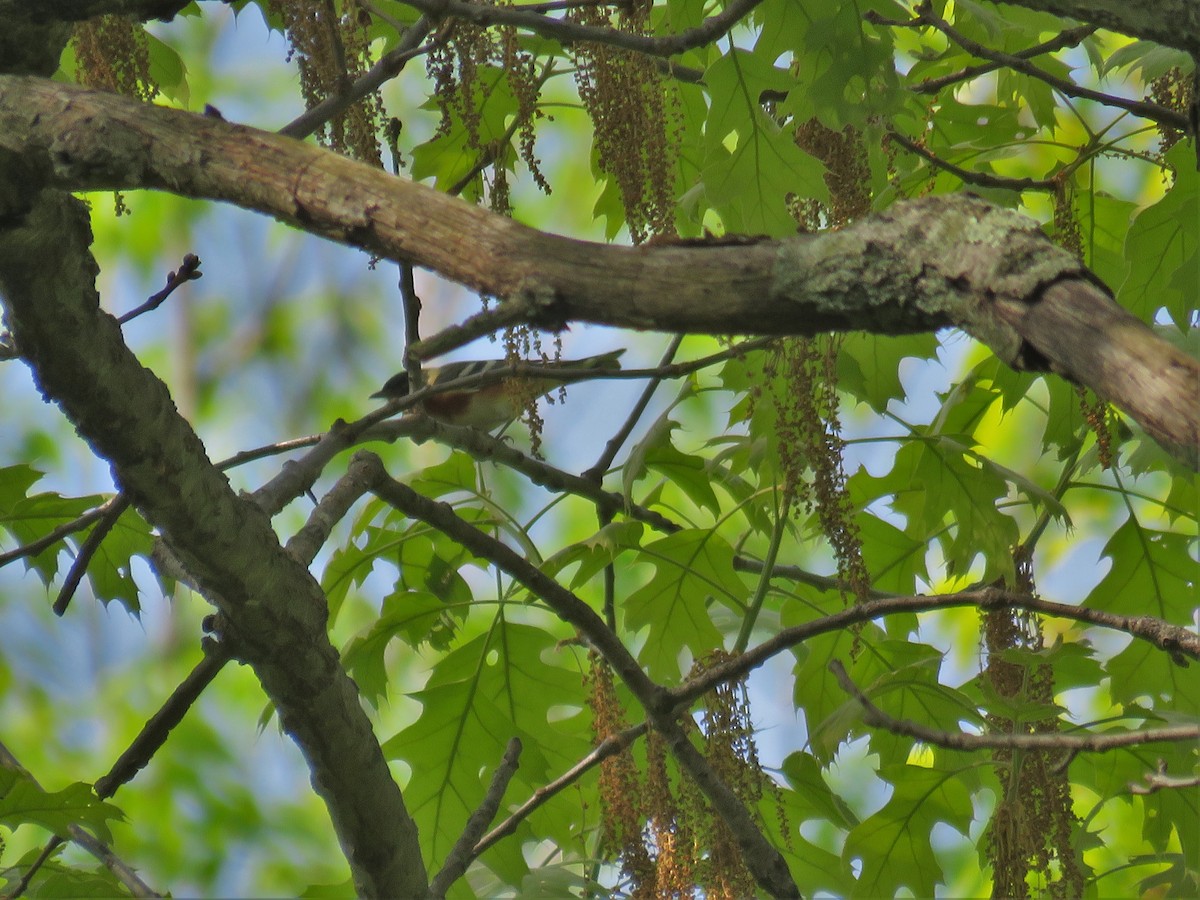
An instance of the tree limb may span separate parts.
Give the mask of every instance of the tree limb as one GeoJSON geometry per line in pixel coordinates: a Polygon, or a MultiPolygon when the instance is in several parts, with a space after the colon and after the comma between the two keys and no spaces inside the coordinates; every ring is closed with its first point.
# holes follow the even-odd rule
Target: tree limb
{"type": "Polygon", "coordinates": [[[967,194],[901,203],[841,231],[779,240],[705,241],[637,248],[588,243],[548,234],[333,153],[242,126],[41,79],[0,77],[0,146],[58,187],[69,190],[159,188],[183,195],[228,200],[275,216],[298,227],[384,256],[429,267],[460,283],[517,305],[521,320],[552,329],[571,321],[696,333],[809,334],[850,330],[902,335],[954,325],[963,328],[1015,368],[1038,369],[1048,366],[1117,402],[1156,439],[1193,469],[1200,465],[1200,406],[1192,402],[1200,365],[1117,305],[1071,254],[1052,244],[1032,220],[967,194]],[[1105,329],[1092,328],[1091,360],[1159,387],[1148,394],[1107,394],[1114,385],[1088,382],[1096,369],[1059,354],[1070,334],[1039,328],[1033,313],[1055,283],[1072,296],[1073,309],[1105,329]]]}
{"type": "Polygon", "coordinates": [[[563,789],[575,783],[581,776],[604,760],[622,752],[638,738],[646,733],[648,725],[644,722],[604,738],[591,752],[558,778],[538,788],[530,798],[498,825],[479,840],[472,850],[472,855],[477,857],[505,837],[515,832],[518,824],[534,811],[563,789]]]}
{"type": "Polygon", "coordinates": [[[891,614],[920,612],[964,606],[976,606],[981,609],[1008,608],[1023,609],[1122,631],[1149,642],[1168,653],[1178,664],[1187,665],[1187,659],[1200,660],[1200,635],[1150,616],[1131,617],[1049,601],[1027,594],[986,587],[980,589],[937,595],[900,596],[867,601],[803,624],[787,628],[745,652],[670,691],[675,704],[689,704],[718,684],[739,678],[785,649],[820,635],[843,630],[851,626],[891,614]]]}
{"type": "Polygon", "coordinates": [[[425,893],[427,884],[415,828],[350,679],[325,631],[327,612],[324,595],[310,572],[281,547],[267,516],[250,501],[236,495],[225,478],[209,460],[198,437],[174,407],[166,387],[127,348],[115,319],[100,310],[87,213],[78,200],[41,187],[29,171],[10,164],[0,171],[1,195],[11,204],[0,235],[0,288],[16,348],[33,370],[40,389],[55,400],[95,451],[111,463],[118,485],[149,523],[156,527],[197,584],[220,610],[230,648],[251,666],[280,713],[281,723],[305,753],[317,792],[326,803],[360,893],[372,896],[413,896],[425,893]]]}
{"type": "MultiPolygon", "coordinates": [[[[935,94],[947,86],[978,77],[1001,68],[1003,63],[993,61],[986,63],[967,66],[956,72],[937,78],[926,79],[911,87],[914,93],[935,94]]],[[[1071,29],[1065,30],[1053,38],[1014,54],[1018,58],[1026,60],[1048,53],[1076,46],[1083,40],[1096,31],[1096,26],[1081,26],[1071,29]]],[[[865,17],[870,21],[875,17],[869,12],[865,17]]]]}

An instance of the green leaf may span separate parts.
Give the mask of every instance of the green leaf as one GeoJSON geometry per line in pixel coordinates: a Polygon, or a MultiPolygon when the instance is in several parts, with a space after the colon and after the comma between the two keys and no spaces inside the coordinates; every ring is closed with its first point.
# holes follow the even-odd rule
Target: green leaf
{"type": "Polygon", "coordinates": [[[963,442],[931,436],[925,440],[906,443],[898,452],[893,470],[881,480],[881,487],[894,487],[893,508],[907,518],[906,534],[917,539],[927,540],[936,537],[942,542],[948,570],[952,574],[966,572],[977,556],[982,555],[985,562],[985,578],[1012,573],[1011,553],[1019,538],[1016,522],[997,508],[997,501],[1007,496],[1007,484],[985,465],[963,453],[963,442]]]}
{"type": "Polygon", "coordinates": [[[906,395],[900,379],[901,364],[904,359],[936,359],[939,344],[935,334],[928,334],[888,337],[856,332],[844,336],[840,342],[837,363],[838,387],[848,392],[857,399],[867,403],[877,412],[885,412],[890,400],[902,400],[906,395]]]}
{"type": "MultiPolygon", "coordinates": [[[[1145,528],[1131,515],[1116,531],[1104,548],[1103,555],[1111,559],[1111,568],[1085,601],[1089,607],[1123,615],[1152,615],[1168,622],[1182,625],[1191,621],[1195,604],[1196,564],[1190,553],[1196,545],[1194,536],[1145,528]]],[[[1200,684],[1194,676],[1173,662],[1169,656],[1146,641],[1134,640],[1108,664],[1112,696],[1117,701],[1133,701],[1148,695],[1157,702],[1166,698],[1176,710],[1200,713],[1200,684]]]]}
{"type": "Polygon", "coordinates": [[[918,896],[934,896],[936,886],[944,877],[931,845],[931,834],[935,825],[944,821],[963,834],[967,833],[972,817],[971,797],[964,785],[961,770],[943,770],[912,765],[886,765],[880,767],[879,776],[894,786],[893,794],[884,807],[849,832],[844,851],[845,858],[862,860],[862,871],[856,886],[856,896],[874,897],[893,896],[899,887],[907,887],[918,896]]]}
{"type": "MultiPolygon", "coordinates": [[[[131,613],[137,615],[141,609],[138,589],[132,574],[132,560],[134,556],[150,557],[153,549],[153,538],[150,527],[134,509],[126,509],[106,536],[93,556],[87,571],[89,581],[96,597],[106,605],[115,599],[131,613]]],[[[77,539],[72,539],[77,545],[82,542],[77,539]]]]}
{"type": "MultiPolygon", "coordinates": [[[[28,491],[44,474],[24,464],[0,468],[0,528],[9,533],[19,545],[26,545],[44,537],[57,528],[70,522],[104,502],[104,497],[93,495],[71,498],[52,492],[28,495],[28,491]]],[[[46,585],[57,575],[59,553],[63,550],[62,544],[55,544],[33,557],[26,557],[26,566],[34,570],[46,585]]]]}
{"type": "MultiPolygon", "coordinates": [[[[64,844],[57,848],[44,860],[40,859],[42,848],[35,847],[22,856],[16,863],[0,871],[0,888],[7,896],[17,885],[20,877],[29,871],[36,861],[41,864],[25,891],[28,896],[43,898],[63,898],[67,900],[78,898],[96,898],[100,900],[130,896],[129,889],[106,868],[100,866],[90,870],[64,864],[61,860],[63,849],[69,845],[64,844]]],[[[0,852],[4,843],[0,840],[0,852]]]]}
{"type": "Polygon", "coordinates": [[[638,554],[638,560],[654,566],[654,574],[649,582],[625,598],[621,604],[625,627],[634,631],[649,627],[639,656],[653,678],[666,679],[679,677],[679,652],[686,647],[695,659],[721,644],[721,635],[713,623],[710,606],[715,601],[735,608],[747,599],[748,589],[733,568],[734,551],[726,541],[714,532],[702,529],[688,529],[643,546],[638,554]]]}
{"type": "Polygon", "coordinates": [[[1181,332],[1190,328],[1191,315],[1196,306],[1196,274],[1200,269],[1200,175],[1196,173],[1194,149],[1186,142],[1181,142],[1166,156],[1175,173],[1175,183],[1162,199],[1137,215],[1129,229],[1125,244],[1125,258],[1130,272],[1118,291],[1118,301],[1146,322],[1152,321],[1160,308],[1164,308],[1181,332]]]}
{"type": "Polygon", "coordinates": [[[113,841],[108,825],[109,820],[124,820],[124,814],[114,805],[98,799],[90,784],[76,782],[59,791],[49,792],[42,789],[29,777],[12,769],[0,767],[0,825],[11,830],[24,823],[36,824],[63,838],[69,838],[71,825],[83,827],[107,844],[113,841]]]}
{"type": "MultiPolygon", "coordinates": [[[[431,866],[439,867],[483,796],[491,773],[502,758],[509,738],[518,737],[524,743],[519,768],[506,793],[507,802],[522,800],[551,778],[560,774],[588,752],[590,731],[586,716],[548,718],[549,709],[580,707],[582,682],[573,652],[557,646],[559,637],[542,628],[512,623],[496,618],[486,633],[478,635],[436,661],[424,688],[408,695],[423,706],[419,719],[383,744],[387,757],[407,761],[415,775],[405,789],[405,800],[421,831],[423,849],[431,866]]],[[[529,869],[520,855],[521,842],[544,834],[554,820],[551,812],[528,820],[518,831],[515,841],[505,841],[483,859],[510,884],[518,884],[529,869]]],[[[568,843],[570,834],[552,829],[549,833],[557,842],[568,843]]]]}
{"type": "Polygon", "coordinates": [[[182,107],[187,108],[190,103],[190,91],[186,76],[187,72],[185,64],[175,49],[145,30],[150,56],[150,77],[166,96],[175,101],[182,107]]]}
{"type": "MultiPolygon", "coordinates": [[[[858,656],[848,668],[851,679],[876,707],[895,719],[912,721],[943,731],[958,732],[962,721],[981,723],[982,719],[974,702],[962,692],[940,683],[938,677],[943,655],[937,648],[905,640],[887,640],[880,642],[858,656]]],[[[871,747],[885,763],[906,761],[914,743],[914,739],[893,734],[885,729],[875,729],[871,736],[871,747]]],[[[861,708],[856,700],[847,709],[852,715],[861,715],[861,708]]]]}
{"type": "Polygon", "coordinates": [[[720,504],[712,488],[712,480],[707,459],[701,456],[683,453],[667,441],[646,449],[645,461],[646,467],[658,472],[667,478],[670,483],[681,490],[698,506],[715,516],[720,513],[720,504]]]}
{"type": "Polygon", "coordinates": [[[1084,251],[1084,262],[1107,285],[1114,286],[1123,284],[1130,270],[1125,254],[1125,245],[1131,220],[1137,205],[1131,201],[1117,198],[1101,191],[1090,190],[1077,199],[1075,205],[1084,251]]]}
{"type": "Polygon", "coordinates": [[[1103,77],[1121,69],[1128,69],[1131,75],[1141,69],[1141,80],[1149,82],[1177,67],[1187,72],[1192,70],[1194,63],[1192,59],[1185,51],[1172,48],[1148,41],[1136,40],[1111,52],[1101,66],[1100,73],[1103,77]]]}
{"type": "Polygon", "coordinates": [[[436,649],[444,649],[454,631],[443,626],[443,618],[446,614],[445,604],[434,595],[421,591],[398,591],[385,598],[382,612],[379,618],[350,641],[342,653],[343,664],[354,679],[363,697],[377,709],[387,694],[390,681],[385,664],[385,653],[393,638],[399,638],[414,648],[429,643],[436,649]]]}
{"type": "Polygon", "coordinates": [[[1172,623],[1183,625],[1191,622],[1196,596],[1196,564],[1188,552],[1195,547],[1196,538],[1192,535],[1148,529],[1131,514],[1114,533],[1103,549],[1102,556],[1111,559],[1111,568],[1087,598],[1088,607],[1125,615],[1152,615],[1172,623]]]}
{"type": "Polygon", "coordinates": [[[711,97],[710,117],[706,127],[707,144],[701,177],[705,203],[719,214],[727,232],[782,236],[795,232],[795,222],[788,211],[786,199],[789,194],[805,198],[828,200],[828,191],[824,181],[824,165],[798,147],[790,134],[766,116],[758,101],[763,90],[787,90],[791,85],[790,76],[749,53],[738,51],[718,59],[705,74],[711,97]]]}
{"type": "MultiPolygon", "coordinates": [[[[802,709],[809,724],[810,749],[818,761],[824,765],[831,762],[839,746],[854,735],[863,733],[860,711],[849,708],[857,705],[841,688],[828,668],[833,659],[849,659],[857,640],[870,641],[879,637],[880,632],[877,626],[868,623],[858,637],[848,630],[818,636],[805,642],[794,669],[794,701],[797,709],[802,709]]],[[[800,623],[789,617],[785,617],[785,627],[800,623]]],[[[814,616],[810,612],[806,618],[810,621],[814,616]]]]}
{"type": "Polygon", "coordinates": [[[796,796],[789,808],[789,815],[798,817],[799,821],[814,819],[828,820],[840,828],[850,829],[859,823],[853,812],[837,794],[832,791],[822,774],[822,767],[815,757],[809,753],[795,750],[784,759],[782,773],[796,796]]]}
{"type": "Polygon", "coordinates": [[[904,594],[915,593],[918,579],[928,582],[929,578],[925,560],[926,542],[913,538],[891,524],[876,516],[864,513],[854,517],[862,544],[863,558],[871,577],[871,586],[878,590],[904,594]]]}
{"type": "MultiPolygon", "coordinates": [[[[437,187],[445,191],[473,170],[479,160],[480,152],[470,145],[470,136],[457,110],[451,110],[451,129],[414,148],[412,152],[411,174],[414,180],[433,178],[437,187]]],[[[482,65],[475,70],[477,78],[473,98],[466,101],[478,112],[478,146],[487,147],[506,136],[508,120],[517,113],[517,102],[505,71],[494,66],[482,65]]],[[[432,100],[426,103],[426,108],[435,108],[432,100]]],[[[474,198],[474,188],[464,192],[474,198]]]]}
{"type": "Polygon", "coordinates": [[[451,452],[443,462],[423,469],[408,480],[409,487],[433,499],[461,491],[473,494],[477,492],[478,474],[475,462],[469,454],[456,450],[451,452]]]}
{"type": "Polygon", "coordinates": [[[623,551],[639,547],[644,528],[641,522],[623,520],[610,523],[596,532],[591,538],[569,545],[543,562],[541,569],[544,573],[555,577],[573,563],[579,563],[579,567],[572,577],[568,586],[574,590],[587,583],[607,566],[613,564],[623,551]]]}

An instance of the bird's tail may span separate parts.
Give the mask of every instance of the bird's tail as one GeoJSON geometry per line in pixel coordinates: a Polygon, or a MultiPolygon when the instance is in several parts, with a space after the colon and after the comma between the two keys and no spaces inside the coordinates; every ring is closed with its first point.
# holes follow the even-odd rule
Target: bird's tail
{"type": "MultiPolygon", "coordinates": [[[[621,369],[620,358],[626,350],[622,348],[601,354],[575,360],[563,360],[549,364],[547,368],[598,372],[603,371],[615,371],[621,369]]],[[[577,380],[590,377],[582,374],[566,380],[577,380]]]]}

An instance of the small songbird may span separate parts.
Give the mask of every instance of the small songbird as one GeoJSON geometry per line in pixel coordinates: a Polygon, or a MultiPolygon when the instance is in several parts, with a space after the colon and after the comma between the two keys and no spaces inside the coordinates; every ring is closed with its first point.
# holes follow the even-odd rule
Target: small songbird
{"type": "MultiPolygon", "coordinates": [[[[536,375],[529,371],[505,376],[500,373],[511,370],[513,363],[507,360],[452,362],[443,366],[423,370],[427,386],[443,385],[456,380],[493,373],[495,380],[485,380],[459,390],[447,390],[432,394],[420,403],[420,407],[426,414],[447,424],[472,427],[489,430],[517,418],[529,402],[565,384],[588,379],[607,371],[620,370],[619,357],[626,351],[619,349],[607,353],[572,361],[526,362],[521,365],[537,369],[536,375]]],[[[411,394],[408,372],[399,372],[371,397],[391,400],[400,399],[411,394]]]]}

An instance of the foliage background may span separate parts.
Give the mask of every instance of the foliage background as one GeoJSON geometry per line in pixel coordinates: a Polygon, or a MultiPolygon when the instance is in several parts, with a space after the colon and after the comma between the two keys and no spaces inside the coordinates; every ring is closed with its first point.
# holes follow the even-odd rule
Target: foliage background
{"type": "MultiPolygon", "coordinates": [[[[679,227],[781,235],[796,230],[781,195],[828,196],[820,165],[748,100],[763,90],[789,90],[776,113],[864,131],[876,209],[900,195],[961,190],[962,181],[910,154],[877,150],[883,120],[964,166],[1005,178],[1061,178],[1073,213],[1065,219],[1046,192],[971,187],[1062,229],[1073,219],[1085,261],[1143,318],[1194,343],[1197,206],[1194,142],[1182,141],[1159,162],[1160,134],[1141,120],[1058,95],[1036,80],[1001,71],[931,103],[905,87],[974,61],[937,35],[863,25],[864,12],[899,16],[897,5],[773,2],[730,38],[688,55],[708,85],[680,87],[679,227]],[[799,91],[786,64],[791,52],[807,53],[799,91]]],[[[983,347],[952,333],[901,338],[846,337],[839,362],[845,471],[873,587],[898,593],[942,592],[1013,574],[1010,547],[1044,525],[1032,563],[1044,597],[1186,624],[1195,622],[1196,480],[1116,420],[1117,466],[1104,470],[1070,387],[1006,371],[983,347]]],[[[398,367],[402,339],[395,269],[236,211],[143,192],[127,198],[133,215],[115,219],[108,196],[92,197],[103,301],[116,313],[140,303],[186,251],[203,257],[205,277],[126,329],[126,340],[163,379],[216,458],[363,414],[367,395],[398,367]]],[[[591,719],[583,708],[584,654],[555,647],[571,633],[506,583],[468,565],[429,606],[472,600],[471,613],[416,617],[394,592],[396,552],[418,573],[427,538],[371,502],[316,562],[339,610],[333,632],[366,695],[424,837],[428,861],[439,861],[478,797],[435,791],[439,777],[466,786],[495,764],[514,721],[528,737],[514,800],[586,753],[591,719]],[[447,731],[459,729],[459,755],[447,764],[447,731]]],[[[806,891],[983,895],[991,880],[982,837],[999,789],[989,763],[865,729],[824,668],[852,639],[844,635],[813,641],[751,677],[759,754],[785,790],[806,891]]],[[[166,596],[144,562],[145,538],[133,528],[116,530],[85,591],[61,621],[48,608],[71,552],[44,554],[30,573],[0,568],[0,714],[4,741],[49,790],[97,777],[200,656],[197,637],[207,605],[180,587],[166,596]]],[[[116,850],[174,895],[267,895],[344,882],[348,874],[296,748],[262,717],[265,698],[249,671],[229,666],[150,767],[115,798],[127,820],[111,823],[116,850]]],[[[762,557],[779,499],[770,489],[742,505],[732,476],[757,464],[759,488],[774,484],[770,427],[739,422],[748,375],[736,365],[690,378],[669,413],[680,428],[639,433],[643,453],[660,454],[635,491],[697,527],[678,539],[610,533],[641,548],[622,558],[625,628],[652,676],[675,682],[688,670],[674,651],[700,652],[738,633],[733,601],[708,606],[670,580],[691,539],[704,541],[714,583],[734,596],[754,583],[730,568],[726,547],[762,557]],[[729,470],[719,479],[710,464],[724,451],[729,470]]],[[[1131,896],[1161,884],[1180,897],[1196,885],[1199,816],[1195,788],[1136,797],[1126,791],[1163,757],[1174,775],[1194,771],[1194,747],[1083,754],[1070,767],[1078,852],[1095,896],[1131,896]]],[[[273,130],[303,111],[286,45],[251,2],[150,26],[152,58],[168,100],[273,130]]],[[[980,723],[978,709],[1004,710],[981,679],[980,616],[966,607],[869,626],[851,674],[893,713],[952,730],[980,723]]],[[[1196,680],[1129,638],[1050,619],[1042,625],[1065,725],[1110,728],[1195,720],[1196,680]]],[[[39,397],[23,367],[0,366],[8,427],[0,435],[0,520],[15,543],[87,508],[112,486],[106,470],[39,397]]],[[[510,473],[429,444],[384,448],[391,471],[485,519],[504,509],[545,560],[560,552],[589,566],[612,552],[582,501],[558,502],[510,473]]],[[[536,145],[552,196],[515,172],[513,215],[544,230],[593,239],[628,239],[613,182],[583,164],[593,136],[569,78],[548,82],[536,145]]],[[[484,895],[503,883],[554,893],[592,874],[611,885],[617,869],[589,870],[599,810],[593,776],[530,821],[524,858],[514,841],[487,857],[471,882],[484,895]]],[[[400,148],[410,174],[447,187],[474,161],[456,132],[440,138],[422,66],[413,64],[383,91],[386,108],[404,119],[400,148]]],[[[546,410],[545,457],[570,472],[588,467],[639,387],[610,381],[572,387],[569,407],[546,410]]],[[[1187,57],[1102,32],[1045,66],[1129,96],[1187,57]]],[[[1063,27],[1057,19],[1015,8],[956,3],[954,25],[986,44],[1014,52],[1063,27]]],[[[836,593],[776,582],[755,634],[842,608],[836,593]]],[[[837,571],[815,519],[800,515],[785,531],[780,560],[816,573],[837,571]]],[[[564,338],[567,358],[629,344],[631,361],[652,366],[666,339],[577,328],[564,338]]],[[[419,275],[426,335],[465,316],[478,301],[426,274],[419,275]]],[[[5,865],[41,844],[45,834],[27,825],[6,837],[5,865]]],[[[232,472],[235,485],[252,491],[278,468],[271,459],[232,472]]],[[[497,90],[487,121],[506,123],[516,100],[497,90]]],[[[711,339],[688,338],[684,357],[718,350],[711,339]]],[[[307,511],[297,503],[277,523],[292,533],[307,511]]],[[[696,4],[673,3],[672,17],[695,16],[696,4]]],[[[667,414],[668,389],[643,421],[667,414]]],[[[496,355],[485,341],[461,355],[496,355]]],[[[90,865],[73,847],[63,862],[90,865]]],[[[408,22],[412,11],[380,2],[408,22]]]]}

